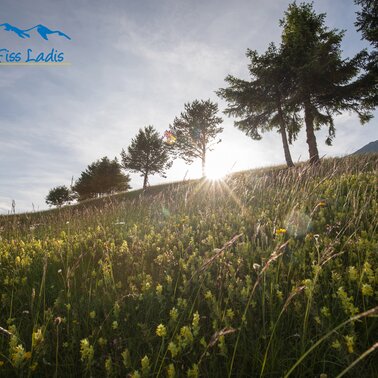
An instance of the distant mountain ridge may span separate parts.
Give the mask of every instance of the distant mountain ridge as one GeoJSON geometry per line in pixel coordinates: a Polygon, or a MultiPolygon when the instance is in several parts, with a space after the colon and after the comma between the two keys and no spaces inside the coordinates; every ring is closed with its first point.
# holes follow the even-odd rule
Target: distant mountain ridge
{"type": "Polygon", "coordinates": [[[371,142],[361,148],[355,152],[354,151],[353,155],[360,154],[371,153],[378,152],[378,140],[371,142]]]}
{"type": "Polygon", "coordinates": [[[39,24],[31,28],[27,29],[21,29],[14,26],[8,23],[2,23],[4,24],[0,24],[0,28],[4,28],[2,29],[9,32],[13,32],[23,39],[28,38],[30,38],[30,33],[34,30],[36,30],[41,37],[46,40],[48,40],[48,35],[55,34],[66,38],[70,40],[72,39],[66,34],[58,30],[52,30],[45,26],[41,24],[39,24]]]}

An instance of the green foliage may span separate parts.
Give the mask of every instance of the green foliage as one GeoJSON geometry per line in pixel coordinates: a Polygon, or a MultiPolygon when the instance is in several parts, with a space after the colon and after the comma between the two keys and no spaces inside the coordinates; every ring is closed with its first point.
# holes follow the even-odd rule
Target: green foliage
{"type": "Polygon", "coordinates": [[[65,186],[59,186],[50,190],[47,196],[46,197],[46,202],[48,205],[57,206],[59,207],[73,200],[73,194],[70,189],[65,186]]]}
{"type": "Polygon", "coordinates": [[[218,105],[208,100],[196,100],[191,103],[185,103],[184,110],[179,117],[175,117],[173,124],[169,126],[176,139],[174,146],[180,157],[190,164],[197,158],[201,159],[202,163],[202,175],[205,176],[206,156],[207,152],[212,150],[213,145],[221,142],[221,140],[214,141],[224,128],[217,126],[223,122],[222,118],[217,116],[218,110],[218,105]]]}
{"type": "Polygon", "coordinates": [[[73,190],[77,192],[79,201],[104,195],[105,194],[111,194],[130,189],[130,177],[121,173],[121,168],[117,160],[118,159],[110,160],[106,157],[103,158],[92,163],[87,168],[81,175],[74,185],[73,190]]]}
{"type": "Polygon", "coordinates": [[[252,138],[256,140],[261,140],[260,132],[270,131],[276,127],[281,134],[286,160],[288,166],[294,165],[291,159],[287,137],[287,131],[290,143],[295,139],[301,127],[299,118],[295,111],[291,110],[290,97],[292,89],[292,81],[290,77],[287,73],[289,71],[282,54],[277,49],[272,43],[264,54],[260,55],[256,51],[248,50],[246,56],[250,59],[249,70],[252,79],[250,82],[236,78],[230,75],[226,77],[226,81],[230,86],[225,89],[221,89],[216,93],[228,102],[228,108],[224,111],[228,116],[242,117],[242,119],[234,122],[235,126],[252,138]]]}
{"type": "Polygon", "coordinates": [[[0,376],[170,376],[226,377],[231,376],[283,376],[294,366],[292,377],[336,376],[347,368],[351,376],[375,377],[377,372],[374,352],[365,354],[376,342],[378,322],[371,312],[354,320],[350,318],[378,305],[378,244],[377,223],[378,201],[377,184],[378,154],[339,159],[327,159],[317,168],[299,164],[291,170],[277,167],[237,173],[218,183],[201,180],[150,188],[143,194],[139,191],[102,198],[70,207],[40,213],[0,217],[0,376]],[[357,366],[351,364],[359,358],[357,366]]]}
{"type": "Polygon", "coordinates": [[[329,133],[325,143],[331,144],[335,134],[335,128],[333,120],[334,115],[346,110],[356,112],[359,116],[362,123],[367,121],[372,117],[370,111],[373,107],[368,105],[369,99],[373,94],[374,83],[370,77],[358,81],[357,76],[367,57],[367,53],[363,51],[359,53],[352,59],[342,59],[340,46],[344,33],[336,29],[330,30],[325,26],[325,14],[316,14],[312,4],[302,3],[298,5],[292,2],[289,6],[281,23],[283,28],[282,37],[282,52],[289,70],[288,74],[293,78],[293,85],[291,95],[291,102],[296,105],[296,110],[303,110],[306,125],[307,141],[309,145],[310,162],[315,163],[319,162],[319,158],[314,130],[318,130],[323,125],[328,126],[329,133]]]}
{"type": "Polygon", "coordinates": [[[372,0],[355,0],[355,3],[361,7],[360,11],[357,14],[357,21],[354,23],[358,31],[362,32],[363,38],[370,42],[375,48],[378,48],[378,5],[376,1],[372,0]]]}
{"type": "Polygon", "coordinates": [[[374,107],[378,106],[378,6],[376,1],[372,0],[355,0],[355,3],[361,7],[360,11],[357,14],[357,20],[355,23],[357,30],[361,32],[364,39],[370,42],[374,49],[370,53],[368,58],[364,65],[365,72],[367,73],[362,76],[361,81],[371,86],[371,96],[364,100],[366,105],[374,107]]]}
{"type": "Polygon", "coordinates": [[[133,172],[141,173],[141,175],[144,179],[143,188],[146,189],[148,182],[148,177],[157,173],[165,177],[165,171],[171,167],[172,163],[170,160],[170,154],[169,147],[164,143],[163,139],[155,129],[151,126],[148,126],[143,129],[140,129],[136,137],[132,139],[130,146],[128,148],[128,153],[122,150],[121,155],[123,168],[124,168],[133,172]]]}

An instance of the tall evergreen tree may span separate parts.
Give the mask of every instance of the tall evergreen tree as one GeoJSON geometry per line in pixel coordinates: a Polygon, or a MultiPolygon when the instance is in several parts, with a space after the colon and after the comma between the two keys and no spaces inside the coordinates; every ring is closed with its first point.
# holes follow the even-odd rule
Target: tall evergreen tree
{"type": "Polygon", "coordinates": [[[288,167],[294,166],[291,156],[289,146],[289,142],[295,139],[300,128],[299,119],[295,112],[291,111],[288,101],[292,85],[284,59],[273,43],[271,44],[265,54],[259,55],[256,51],[248,50],[246,55],[250,59],[249,70],[252,79],[250,82],[236,78],[230,75],[226,77],[226,81],[230,86],[225,89],[221,89],[216,93],[228,102],[228,107],[224,112],[230,116],[240,117],[244,118],[235,122],[234,125],[253,139],[257,140],[261,140],[261,133],[277,128],[281,135],[285,158],[288,167]]]}
{"type": "Polygon", "coordinates": [[[371,94],[371,83],[365,80],[358,81],[357,76],[366,56],[366,52],[359,53],[352,59],[342,59],[340,45],[344,34],[335,29],[330,31],[325,25],[325,14],[315,14],[312,4],[303,3],[299,5],[291,3],[281,23],[283,28],[282,39],[282,51],[290,70],[289,74],[293,79],[293,88],[291,94],[291,103],[295,105],[298,110],[303,110],[310,158],[310,163],[319,163],[319,155],[314,131],[319,129],[323,125],[328,126],[329,135],[325,142],[330,145],[335,135],[333,116],[344,110],[355,111],[359,116],[362,124],[372,118],[366,100],[371,94]]]}
{"type": "Polygon", "coordinates": [[[143,189],[147,188],[149,176],[158,173],[164,177],[165,177],[165,171],[171,167],[170,155],[169,146],[164,143],[163,139],[155,129],[153,126],[148,126],[143,129],[140,129],[134,140],[133,138],[127,152],[127,154],[123,149],[121,153],[122,163],[123,168],[132,172],[140,173],[143,178],[143,189]]]}
{"type": "Polygon", "coordinates": [[[369,54],[364,67],[365,69],[365,74],[361,77],[360,82],[366,83],[371,86],[371,96],[364,101],[369,106],[375,107],[378,106],[378,2],[375,0],[355,0],[355,3],[361,7],[360,11],[357,14],[357,19],[355,23],[356,29],[362,33],[362,37],[368,41],[374,49],[369,54]]]}
{"type": "Polygon", "coordinates": [[[361,7],[360,11],[357,12],[357,20],[355,24],[358,31],[361,31],[363,38],[370,42],[377,50],[378,46],[378,4],[376,0],[355,0],[355,3],[361,7]]]}
{"type": "Polygon", "coordinates": [[[105,194],[110,194],[130,189],[130,176],[122,173],[120,165],[117,160],[118,159],[110,160],[106,157],[104,157],[89,165],[85,171],[83,171],[81,175],[74,185],[73,189],[78,195],[79,201],[90,198],[93,198],[101,196],[105,194]]]}
{"type": "Polygon", "coordinates": [[[196,100],[191,103],[184,104],[184,110],[179,117],[175,117],[173,125],[170,125],[170,131],[175,135],[176,139],[174,146],[175,152],[189,164],[190,164],[197,158],[201,159],[202,167],[202,176],[205,176],[206,170],[206,160],[207,152],[212,150],[213,146],[222,141],[216,137],[224,130],[218,125],[223,122],[222,118],[217,116],[218,110],[218,105],[208,100],[196,100]]]}

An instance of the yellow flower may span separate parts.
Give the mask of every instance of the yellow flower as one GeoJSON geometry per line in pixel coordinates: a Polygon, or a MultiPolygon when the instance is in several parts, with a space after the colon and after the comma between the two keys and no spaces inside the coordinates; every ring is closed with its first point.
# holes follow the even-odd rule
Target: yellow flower
{"type": "Polygon", "coordinates": [[[363,296],[373,296],[374,292],[372,287],[370,286],[372,285],[367,284],[363,284],[361,290],[363,296]]]}
{"type": "Polygon", "coordinates": [[[167,331],[165,326],[163,324],[159,324],[157,327],[156,332],[157,336],[161,337],[165,337],[167,335],[167,331]]]}
{"type": "Polygon", "coordinates": [[[354,351],[354,337],[352,336],[346,335],[348,336],[344,336],[344,337],[347,347],[349,353],[353,353],[354,351]]]}
{"type": "Polygon", "coordinates": [[[92,320],[93,319],[96,317],[96,312],[95,311],[91,311],[89,314],[89,316],[92,320]]]}
{"type": "Polygon", "coordinates": [[[176,374],[174,365],[172,363],[168,366],[167,370],[167,374],[168,378],[174,378],[176,374]]]}
{"type": "Polygon", "coordinates": [[[42,332],[43,331],[39,328],[37,331],[33,332],[32,337],[32,344],[33,348],[36,348],[43,342],[44,338],[42,332]]]}
{"type": "Polygon", "coordinates": [[[170,311],[170,318],[174,321],[176,321],[178,317],[178,311],[174,306],[170,311]]]}
{"type": "Polygon", "coordinates": [[[332,343],[331,347],[332,345],[332,348],[336,349],[340,349],[341,345],[339,341],[340,340],[336,340],[332,343]]]}
{"type": "Polygon", "coordinates": [[[175,343],[171,341],[168,346],[168,350],[169,350],[172,356],[173,359],[179,352],[180,351],[178,347],[175,343]]]}
{"type": "Polygon", "coordinates": [[[280,228],[276,230],[276,235],[279,235],[284,234],[288,231],[287,230],[283,228],[280,228]]]}

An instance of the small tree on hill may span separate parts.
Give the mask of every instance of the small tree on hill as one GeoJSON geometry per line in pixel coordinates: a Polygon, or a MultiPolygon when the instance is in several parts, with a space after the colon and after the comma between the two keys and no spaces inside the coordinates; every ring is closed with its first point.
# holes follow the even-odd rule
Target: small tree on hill
{"type": "Polygon", "coordinates": [[[153,126],[148,126],[143,129],[140,129],[135,138],[133,138],[127,152],[123,149],[121,153],[122,164],[123,168],[132,172],[140,173],[143,178],[143,189],[147,188],[149,176],[158,173],[165,178],[165,171],[172,166],[172,161],[170,159],[169,146],[164,143],[163,139],[155,129],[153,126]]]}
{"type": "Polygon", "coordinates": [[[121,167],[116,159],[110,160],[106,157],[103,158],[92,163],[87,168],[81,175],[74,185],[73,190],[77,192],[79,201],[90,198],[93,198],[101,196],[105,194],[111,194],[130,189],[130,176],[122,173],[121,167]]]}
{"type": "Polygon", "coordinates": [[[224,129],[218,125],[223,122],[222,118],[217,116],[218,110],[218,105],[208,100],[196,100],[191,103],[184,104],[185,111],[180,114],[180,117],[176,117],[172,125],[170,125],[170,130],[176,137],[174,148],[180,157],[190,164],[197,158],[201,159],[202,163],[202,176],[205,176],[206,158],[207,152],[212,150],[213,146],[221,141],[221,139],[215,140],[224,129]]]}
{"type": "Polygon", "coordinates": [[[46,197],[46,203],[51,206],[55,206],[60,207],[63,205],[68,203],[73,200],[73,195],[70,189],[65,186],[59,186],[50,190],[47,196],[46,197]]]}

